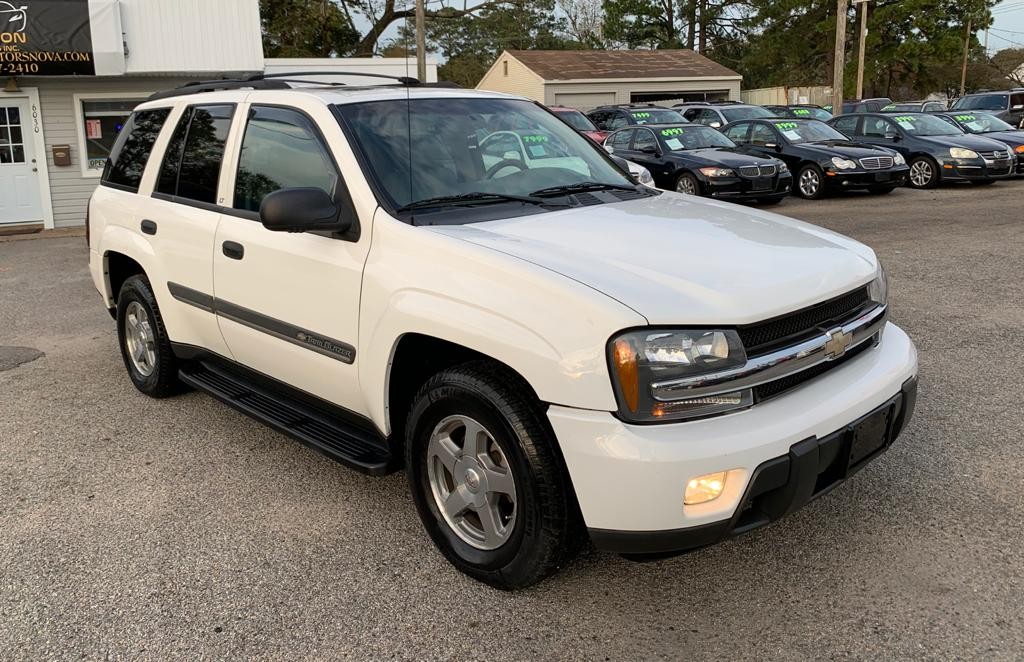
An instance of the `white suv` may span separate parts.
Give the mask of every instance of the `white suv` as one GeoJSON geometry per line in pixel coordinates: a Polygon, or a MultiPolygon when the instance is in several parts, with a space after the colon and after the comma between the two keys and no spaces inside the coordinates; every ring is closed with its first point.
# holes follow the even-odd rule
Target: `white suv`
{"type": "Polygon", "coordinates": [[[457,568],[503,589],[530,585],[564,565],[588,537],[598,549],[639,556],[663,555],[707,545],[778,519],[843,481],[887,448],[911,418],[916,392],[916,350],[906,334],[887,320],[885,276],[872,250],[846,237],[781,216],[637,185],[596,145],[532,101],[505,95],[402,83],[361,89],[310,85],[297,88],[267,79],[192,86],[156,96],[136,109],[119,137],[88,210],[92,278],[115,320],[125,365],[136,388],[156,398],[194,387],[358,470],[379,475],[405,466],[414,500],[429,536],[457,568]],[[523,140],[486,140],[489,135],[511,129],[523,140]]]}

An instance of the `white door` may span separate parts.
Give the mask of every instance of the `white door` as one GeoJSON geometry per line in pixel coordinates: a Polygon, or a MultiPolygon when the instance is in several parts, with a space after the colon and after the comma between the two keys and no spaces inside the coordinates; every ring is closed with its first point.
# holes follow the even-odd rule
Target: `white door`
{"type": "Polygon", "coordinates": [[[22,222],[41,221],[43,217],[38,180],[38,174],[32,138],[26,127],[29,116],[27,100],[0,99],[0,224],[22,222]]]}

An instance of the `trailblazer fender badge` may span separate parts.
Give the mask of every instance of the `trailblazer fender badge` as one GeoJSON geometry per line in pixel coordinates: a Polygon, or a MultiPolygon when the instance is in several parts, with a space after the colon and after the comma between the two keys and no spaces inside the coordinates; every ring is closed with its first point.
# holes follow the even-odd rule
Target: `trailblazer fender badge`
{"type": "Polygon", "coordinates": [[[842,328],[838,327],[827,332],[828,340],[824,346],[826,359],[831,360],[837,359],[843,356],[852,342],[852,334],[844,332],[842,328]]]}

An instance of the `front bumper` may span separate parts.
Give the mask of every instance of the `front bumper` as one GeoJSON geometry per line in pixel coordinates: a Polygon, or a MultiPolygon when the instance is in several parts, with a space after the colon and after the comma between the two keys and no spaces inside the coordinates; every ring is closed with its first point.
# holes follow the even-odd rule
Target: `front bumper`
{"type": "Polygon", "coordinates": [[[859,189],[880,186],[901,186],[906,182],[909,169],[906,165],[878,170],[826,170],[825,185],[831,190],[844,189],[859,189]]]}
{"type": "Polygon", "coordinates": [[[972,159],[948,159],[943,162],[941,168],[941,179],[946,180],[984,180],[999,179],[1009,177],[1012,173],[1015,163],[1012,158],[998,160],[972,159]]]}
{"type": "Polygon", "coordinates": [[[701,184],[710,197],[721,199],[740,200],[750,200],[762,198],[783,197],[789,195],[792,185],[792,173],[786,172],[771,177],[757,178],[736,176],[730,177],[717,177],[711,178],[700,175],[701,184]]]}
{"type": "MultiPolygon", "coordinates": [[[[808,444],[817,446],[862,417],[895,400],[909,401],[903,391],[918,372],[915,346],[903,331],[889,322],[878,345],[790,391],[744,411],[706,419],[672,424],[628,425],[608,413],[549,406],[548,415],[560,445],[587,526],[596,545],[607,550],[635,553],[664,553],[698,546],[762,525],[740,518],[765,484],[775,491],[775,483],[761,483],[762,465],[790,456],[792,448],[805,455],[808,444]],[[720,471],[730,471],[723,494],[713,501],[693,506],[682,504],[687,481],[693,477],[720,471]]],[[[901,406],[902,415],[882,446],[889,445],[909,417],[910,407],[901,406]]],[[[803,501],[793,497],[779,514],[785,514],[815,495],[804,493],[803,501]]],[[[822,468],[838,472],[839,451],[822,468]]]]}

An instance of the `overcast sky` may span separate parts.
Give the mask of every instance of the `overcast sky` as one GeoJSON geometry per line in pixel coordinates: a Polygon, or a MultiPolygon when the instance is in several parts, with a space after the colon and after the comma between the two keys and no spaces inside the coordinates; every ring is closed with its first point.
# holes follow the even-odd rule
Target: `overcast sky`
{"type": "MultiPolygon", "coordinates": [[[[992,9],[994,22],[989,32],[988,39],[989,53],[1011,47],[1024,48],[1024,0],[1002,0],[992,9]]],[[[984,44],[984,31],[978,35],[984,44]]]]}

